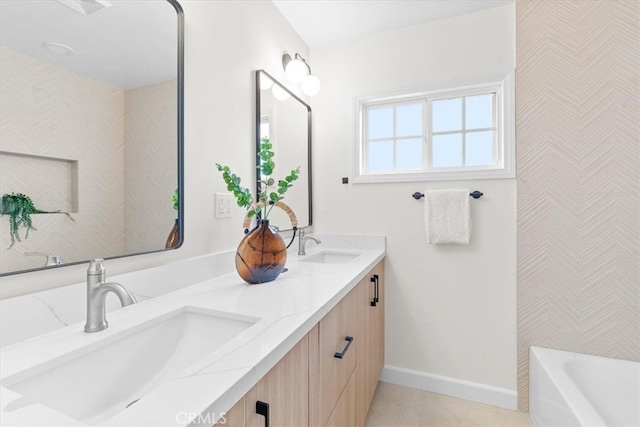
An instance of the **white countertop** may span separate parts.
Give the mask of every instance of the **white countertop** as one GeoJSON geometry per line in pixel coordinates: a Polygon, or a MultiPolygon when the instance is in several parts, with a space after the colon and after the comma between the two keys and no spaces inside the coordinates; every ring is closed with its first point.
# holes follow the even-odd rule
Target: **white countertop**
{"type": "MultiPolygon", "coordinates": [[[[346,245],[337,238],[325,237],[322,245],[308,249],[309,256],[322,251],[333,250],[358,252],[362,254],[346,264],[323,264],[299,261],[300,257],[290,253],[287,262],[288,271],[280,275],[276,281],[258,285],[249,285],[243,282],[235,272],[204,281],[107,314],[109,329],[89,335],[83,332],[83,321],[0,349],[0,380],[55,359],[63,358],[69,353],[89,345],[99,345],[120,332],[167,313],[187,306],[235,313],[260,318],[258,322],[181,373],[178,378],[165,382],[143,397],[136,403],[100,425],[119,426],[163,426],[212,425],[214,413],[216,418],[229,409],[250,389],[385,256],[384,238],[380,237],[382,244],[373,245],[361,238],[362,246],[352,242],[346,245]],[[189,418],[207,422],[189,424],[189,418]]],[[[3,426],[23,425],[72,426],[83,424],[65,415],[32,401],[5,387],[0,387],[0,417],[3,426]]],[[[97,369],[110,369],[107,365],[97,369]]]]}

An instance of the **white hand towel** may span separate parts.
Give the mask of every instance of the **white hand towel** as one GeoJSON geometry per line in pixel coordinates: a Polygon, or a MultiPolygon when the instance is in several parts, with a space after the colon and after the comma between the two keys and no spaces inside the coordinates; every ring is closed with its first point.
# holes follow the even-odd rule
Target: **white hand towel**
{"type": "Polygon", "coordinates": [[[427,242],[432,244],[439,243],[446,243],[469,244],[471,227],[470,215],[469,190],[429,190],[424,192],[425,196],[425,221],[427,236],[427,242]]]}

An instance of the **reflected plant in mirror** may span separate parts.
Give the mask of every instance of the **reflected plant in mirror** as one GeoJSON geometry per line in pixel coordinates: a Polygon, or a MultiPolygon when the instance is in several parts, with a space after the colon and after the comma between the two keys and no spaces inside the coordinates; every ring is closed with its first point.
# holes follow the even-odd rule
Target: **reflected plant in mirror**
{"type": "Polygon", "coordinates": [[[25,227],[25,234],[24,239],[28,238],[30,230],[38,231],[34,226],[31,215],[38,214],[65,214],[70,220],[75,221],[69,213],[58,210],[56,211],[46,211],[36,208],[32,200],[24,194],[18,193],[19,194],[11,193],[2,195],[0,215],[8,217],[10,230],[9,228],[11,243],[8,249],[12,248],[16,242],[21,242],[19,231],[20,226],[25,227]]]}
{"type": "MultiPolygon", "coordinates": [[[[177,215],[170,198],[175,189],[183,187],[183,18],[181,5],[174,0],[96,2],[40,0],[0,0],[0,86],[2,90],[0,109],[0,194],[23,193],[35,202],[31,215],[42,209],[67,211],[75,221],[71,221],[64,215],[39,215],[35,222],[23,215],[21,226],[38,228],[27,240],[14,232],[16,223],[0,220],[0,275],[6,275],[43,268],[41,260],[28,255],[35,253],[64,260],[65,265],[83,263],[90,258],[113,258],[165,250],[168,234],[176,224],[182,230],[183,206],[181,195],[177,215]]],[[[170,247],[179,247],[182,242],[173,240],[170,247]]]]}

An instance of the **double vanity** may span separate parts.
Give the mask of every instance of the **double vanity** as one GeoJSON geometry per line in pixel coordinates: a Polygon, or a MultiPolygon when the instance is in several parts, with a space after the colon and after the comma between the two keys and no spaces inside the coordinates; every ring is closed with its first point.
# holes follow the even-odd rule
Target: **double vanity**
{"type": "MultiPolygon", "coordinates": [[[[231,254],[222,253],[157,268],[173,283],[144,283],[145,289],[137,288],[132,278],[158,275],[153,269],[106,279],[119,282],[137,296],[148,295],[155,288],[171,291],[107,313],[108,329],[94,333],[83,332],[84,317],[69,325],[7,345],[1,349],[0,393],[2,425],[210,426],[214,425],[363,425],[384,359],[384,236],[321,236],[323,244],[308,248],[308,255],[300,257],[290,252],[286,271],[276,281],[259,285],[247,285],[233,272],[196,276],[203,262],[227,264],[231,254]]],[[[2,301],[2,321],[19,327],[16,304],[27,304],[20,299],[59,300],[52,290],[47,297],[37,294],[2,301]]],[[[81,283],[70,288],[85,292],[81,283]]]]}

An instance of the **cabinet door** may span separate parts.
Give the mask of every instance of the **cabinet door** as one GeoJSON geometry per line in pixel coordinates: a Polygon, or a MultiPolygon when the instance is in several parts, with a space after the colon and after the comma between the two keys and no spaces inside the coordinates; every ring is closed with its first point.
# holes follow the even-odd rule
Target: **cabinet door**
{"type": "MultiPolygon", "coordinates": [[[[306,336],[245,395],[245,426],[265,427],[268,416],[270,427],[285,426],[307,426],[309,421],[308,399],[309,401],[308,386],[309,369],[308,360],[308,336],[306,336]],[[259,402],[269,405],[265,415],[256,414],[256,404],[259,402]]],[[[264,409],[266,405],[260,405],[264,409]]]]}
{"type": "Polygon", "coordinates": [[[222,415],[221,419],[217,422],[213,424],[214,426],[225,427],[245,427],[245,397],[243,396],[231,409],[222,415]]]}
{"type": "Polygon", "coordinates": [[[357,328],[361,341],[356,353],[357,358],[356,365],[356,426],[362,426],[365,421],[377,384],[384,362],[384,267],[382,261],[359,283],[355,290],[356,300],[357,328]]]}
{"type": "Polygon", "coordinates": [[[355,379],[356,375],[354,371],[347,383],[327,422],[325,427],[352,427],[356,425],[356,414],[354,409],[356,405],[356,381],[355,379]]]}
{"type": "Polygon", "coordinates": [[[386,305],[385,290],[385,280],[384,259],[374,268],[374,274],[378,274],[378,296],[376,316],[376,331],[372,336],[375,342],[371,345],[376,358],[375,369],[375,374],[372,380],[372,385],[371,398],[372,398],[385,362],[385,309],[386,305]]]}
{"type": "Polygon", "coordinates": [[[356,336],[354,306],[355,301],[354,292],[350,292],[347,296],[332,309],[318,324],[318,340],[317,373],[312,373],[313,382],[310,389],[310,420],[312,426],[322,426],[326,423],[355,368],[356,350],[360,338],[356,336]]]}

